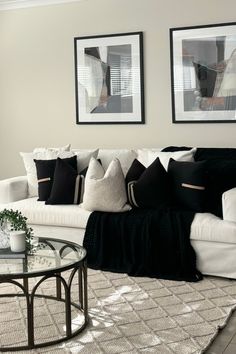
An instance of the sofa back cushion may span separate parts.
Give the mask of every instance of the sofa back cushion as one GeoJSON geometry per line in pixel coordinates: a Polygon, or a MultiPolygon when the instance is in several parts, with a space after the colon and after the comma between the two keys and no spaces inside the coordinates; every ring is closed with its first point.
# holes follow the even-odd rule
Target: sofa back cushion
{"type": "Polygon", "coordinates": [[[196,151],[196,148],[192,148],[191,150],[184,151],[164,152],[163,151],[154,153],[156,152],[149,151],[148,157],[149,161],[149,165],[157,158],[158,158],[167,172],[168,168],[169,161],[171,158],[178,161],[194,161],[194,155],[196,151]]]}
{"type": "Polygon", "coordinates": [[[137,149],[137,157],[138,161],[142,163],[143,166],[148,167],[150,165],[149,160],[149,151],[154,152],[156,153],[162,151],[162,148],[140,148],[142,149],[137,149]]]}
{"type": "Polygon", "coordinates": [[[97,158],[99,150],[100,149],[72,149],[72,151],[77,157],[77,169],[78,173],[79,173],[88,167],[91,157],[97,158]]]}
{"type": "Polygon", "coordinates": [[[131,165],[133,161],[137,156],[137,154],[134,150],[126,149],[99,149],[98,157],[101,161],[103,168],[106,170],[113,159],[117,158],[120,162],[122,170],[123,170],[124,176],[126,176],[127,172],[131,165]]]}

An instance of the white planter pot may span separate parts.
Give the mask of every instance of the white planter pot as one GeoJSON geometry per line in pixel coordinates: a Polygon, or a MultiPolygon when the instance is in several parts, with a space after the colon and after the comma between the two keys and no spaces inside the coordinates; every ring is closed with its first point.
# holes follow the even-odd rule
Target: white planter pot
{"type": "Polygon", "coordinates": [[[24,252],[26,248],[26,237],[25,232],[19,231],[11,231],[10,234],[10,247],[12,252],[24,252]]]}

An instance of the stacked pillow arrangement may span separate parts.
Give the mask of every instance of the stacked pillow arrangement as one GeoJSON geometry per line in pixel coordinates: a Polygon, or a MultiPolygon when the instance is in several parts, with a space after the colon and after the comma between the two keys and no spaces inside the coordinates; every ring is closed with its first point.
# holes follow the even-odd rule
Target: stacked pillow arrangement
{"type": "Polygon", "coordinates": [[[46,204],[79,204],[82,200],[84,184],[84,180],[91,157],[97,157],[98,153],[98,149],[88,151],[78,150],[70,151],[70,145],[60,148],[37,148],[31,153],[21,153],[27,173],[28,183],[28,191],[29,197],[33,197],[38,196],[38,201],[45,201],[46,204]]]}
{"type": "MultiPolygon", "coordinates": [[[[147,150],[145,154],[140,154],[139,160],[135,158],[128,169],[123,156],[113,157],[110,163],[105,160],[103,165],[97,158],[99,149],[88,151],[78,150],[70,151],[69,145],[61,148],[36,149],[31,153],[21,153],[24,160],[28,176],[30,197],[38,195],[38,201],[43,201],[47,204],[80,204],[85,210],[92,210],[115,212],[121,212],[129,210],[133,207],[144,208],[154,208],[162,206],[177,205],[195,211],[202,211],[204,201],[205,179],[205,161],[194,162],[194,154],[197,149],[169,152],[165,152],[158,150],[147,150]]],[[[128,159],[132,157],[127,155],[128,159]]]]}
{"type": "Polygon", "coordinates": [[[194,156],[196,148],[188,150],[169,152],[156,152],[148,151],[148,158],[149,162],[146,161],[146,168],[139,160],[134,160],[126,176],[127,191],[129,202],[132,206],[143,208],[154,208],[162,206],[176,206],[197,212],[202,212],[204,207],[206,175],[205,172],[205,161],[194,162],[194,156]]]}
{"type": "MultiPolygon", "coordinates": [[[[202,163],[205,172],[204,173],[205,184],[204,201],[202,207],[202,212],[208,212],[222,218],[222,194],[226,191],[236,187],[236,148],[197,148],[197,149],[194,155],[194,160],[196,164],[202,163]]],[[[181,150],[191,150],[191,148],[185,147],[180,147],[170,146],[162,150],[171,153],[181,150]]]]}
{"type": "Polygon", "coordinates": [[[27,173],[29,189],[29,197],[37,196],[39,201],[43,201],[47,204],[81,204],[82,208],[92,211],[94,210],[116,212],[121,212],[129,210],[133,207],[140,208],[156,208],[162,206],[176,206],[197,212],[209,212],[222,217],[221,201],[222,193],[236,186],[236,154],[235,149],[186,148],[169,147],[162,150],[143,150],[135,160],[129,149],[122,155],[117,156],[114,150],[110,156],[109,150],[102,162],[98,160],[98,149],[90,150],[76,150],[70,151],[70,145],[59,148],[39,148],[30,153],[21,153],[27,173]]]}
{"type": "Polygon", "coordinates": [[[70,151],[70,145],[59,148],[38,148],[30,153],[20,153],[23,159],[27,174],[28,180],[28,197],[38,197],[38,201],[43,201],[47,204],[79,204],[83,201],[82,207],[88,210],[99,210],[116,212],[130,210],[131,207],[127,204],[127,199],[124,175],[127,171],[134,158],[134,152],[130,150],[119,150],[118,154],[119,160],[115,156],[117,152],[111,150],[111,154],[103,151],[103,166],[101,164],[101,160],[98,159],[98,149],[94,150],[76,150],[70,151]],[[110,164],[108,160],[114,157],[110,164]]]}

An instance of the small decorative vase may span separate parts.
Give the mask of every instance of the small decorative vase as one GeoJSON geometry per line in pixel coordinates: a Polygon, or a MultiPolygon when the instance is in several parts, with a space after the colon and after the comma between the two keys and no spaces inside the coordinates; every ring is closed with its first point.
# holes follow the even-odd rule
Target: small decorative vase
{"type": "Polygon", "coordinates": [[[26,248],[26,236],[25,232],[19,231],[11,231],[10,234],[10,247],[12,252],[24,252],[26,248]]]}

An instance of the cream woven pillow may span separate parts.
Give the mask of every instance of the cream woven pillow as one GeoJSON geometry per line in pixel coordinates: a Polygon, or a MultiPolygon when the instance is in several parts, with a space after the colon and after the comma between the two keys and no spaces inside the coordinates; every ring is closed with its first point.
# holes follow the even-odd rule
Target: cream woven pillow
{"type": "Polygon", "coordinates": [[[120,212],[129,211],[131,208],[127,203],[127,196],[126,192],[124,175],[121,166],[120,161],[116,158],[111,161],[106,172],[99,162],[94,158],[92,157],[90,161],[88,169],[85,180],[85,186],[82,207],[83,208],[90,211],[120,212]]]}

